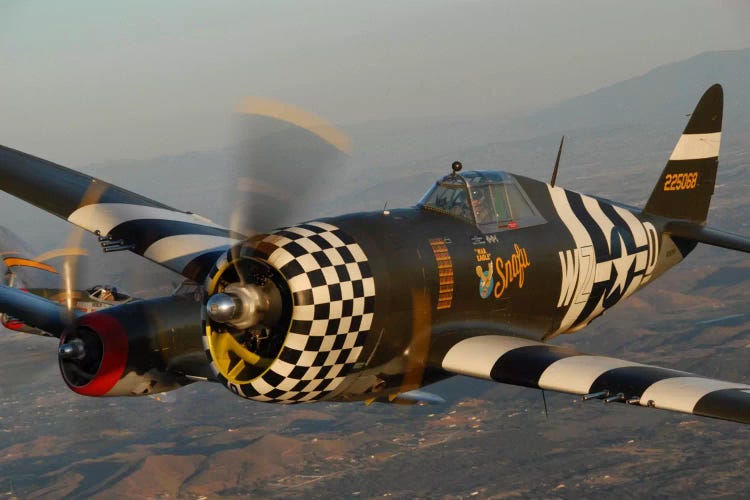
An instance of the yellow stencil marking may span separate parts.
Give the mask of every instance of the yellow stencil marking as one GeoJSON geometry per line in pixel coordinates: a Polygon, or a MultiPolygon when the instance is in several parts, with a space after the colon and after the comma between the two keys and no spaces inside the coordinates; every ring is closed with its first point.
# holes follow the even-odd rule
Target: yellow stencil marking
{"type": "Polygon", "coordinates": [[[680,173],[669,173],[665,175],[665,181],[663,187],[663,191],[674,191],[694,189],[697,184],[698,174],[697,170],[692,172],[680,173]]]}

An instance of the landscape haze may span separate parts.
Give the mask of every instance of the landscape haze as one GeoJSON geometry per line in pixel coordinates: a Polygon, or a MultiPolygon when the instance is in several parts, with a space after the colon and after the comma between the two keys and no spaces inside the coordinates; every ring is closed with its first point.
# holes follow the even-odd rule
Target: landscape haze
{"type": "MultiPolygon", "coordinates": [[[[218,384],[194,384],[177,391],[175,403],[161,403],[149,398],[90,399],[69,392],[58,374],[55,340],[1,332],[0,347],[0,496],[11,498],[96,498],[329,497],[462,498],[550,497],[745,496],[750,490],[747,477],[749,428],[738,424],[623,405],[607,405],[566,395],[546,393],[547,416],[540,391],[456,377],[426,389],[447,399],[443,405],[411,406],[326,403],[288,407],[256,403],[237,398],[218,384]]],[[[291,222],[340,213],[411,205],[459,159],[467,169],[500,169],[544,180],[550,177],[561,134],[566,138],[557,185],[642,207],[701,93],[714,82],[725,86],[725,112],[718,178],[708,222],[713,226],[750,236],[750,174],[750,49],[704,53],[527,114],[510,118],[494,115],[454,118],[397,118],[340,125],[355,145],[350,162],[305,210],[287,215],[291,222]]],[[[750,258],[744,254],[701,245],[676,269],[575,335],[558,337],[552,343],[590,352],[688,371],[724,380],[750,383],[750,258]]],[[[82,171],[180,209],[191,210],[225,225],[233,208],[226,195],[233,182],[235,150],[230,146],[144,160],[110,161],[84,165],[82,171]]],[[[124,290],[166,294],[181,277],[130,254],[101,255],[92,235],[83,240],[94,251],[81,282],[115,282],[124,290]]],[[[6,195],[0,197],[0,222],[41,250],[57,246],[69,236],[70,226],[6,195]]]]}

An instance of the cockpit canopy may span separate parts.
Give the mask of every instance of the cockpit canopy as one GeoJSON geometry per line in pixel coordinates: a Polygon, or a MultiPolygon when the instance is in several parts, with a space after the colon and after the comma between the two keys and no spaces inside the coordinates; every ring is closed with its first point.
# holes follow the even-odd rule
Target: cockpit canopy
{"type": "Polygon", "coordinates": [[[449,214],[476,225],[484,232],[494,232],[539,224],[545,222],[514,177],[508,173],[496,171],[469,171],[449,175],[438,181],[432,189],[428,191],[419,204],[422,208],[449,214]]]}

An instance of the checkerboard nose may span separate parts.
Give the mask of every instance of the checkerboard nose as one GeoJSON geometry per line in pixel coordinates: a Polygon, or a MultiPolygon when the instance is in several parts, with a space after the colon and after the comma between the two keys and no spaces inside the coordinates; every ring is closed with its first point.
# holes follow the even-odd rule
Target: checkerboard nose
{"type": "MultiPolygon", "coordinates": [[[[224,269],[211,274],[207,288],[211,294],[232,288],[234,284],[222,288],[222,282],[236,274],[236,280],[245,279],[244,288],[254,283],[279,296],[270,297],[269,311],[263,317],[272,317],[274,322],[265,337],[252,333],[271,322],[267,320],[247,328],[254,337],[248,341],[248,333],[239,328],[213,328],[211,322],[207,320],[206,336],[207,354],[220,380],[238,395],[254,400],[291,403],[318,400],[334,391],[352,369],[360,356],[372,323],[375,306],[375,281],[366,255],[360,246],[350,235],[330,223],[317,221],[287,228],[244,245],[241,250],[230,251],[216,267],[224,269]],[[265,346],[275,345],[276,349],[264,351],[265,346]],[[249,365],[258,365],[259,369],[248,369],[249,365]],[[274,304],[280,304],[280,310],[274,311],[274,304]]],[[[236,316],[237,304],[233,304],[231,316],[236,316]]],[[[206,315],[210,320],[213,314],[207,309],[206,315]]]]}

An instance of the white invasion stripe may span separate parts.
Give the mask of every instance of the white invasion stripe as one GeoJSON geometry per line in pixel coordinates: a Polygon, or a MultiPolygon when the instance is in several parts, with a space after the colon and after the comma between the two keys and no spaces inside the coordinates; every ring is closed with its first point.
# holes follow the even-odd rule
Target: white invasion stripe
{"type": "Polygon", "coordinates": [[[636,246],[640,247],[648,244],[648,240],[644,226],[632,212],[623,208],[617,206],[613,207],[616,212],[628,225],[634,238],[636,246]]]}
{"type": "MultiPolygon", "coordinates": [[[[599,203],[596,199],[590,197],[585,195],[581,195],[584,206],[601,230],[605,238],[608,250],[612,248],[612,230],[615,224],[603,212],[599,203]]],[[[595,282],[609,281],[611,275],[612,262],[595,263],[595,272],[593,277],[595,282]]],[[[588,320],[594,316],[600,314],[601,311],[597,307],[587,319],[588,320]]]]}
{"type": "Polygon", "coordinates": [[[579,355],[561,359],[551,364],[542,374],[538,383],[541,389],[545,389],[576,394],[587,394],[595,380],[609,370],[626,367],[637,366],[643,366],[638,363],[602,356],[579,355]]]}
{"type": "MultiPolygon", "coordinates": [[[[607,244],[608,249],[612,249],[613,244],[612,239],[612,229],[616,226],[607,215],[606,216],[597,200],[585,195],[580,195],[585,209],[593,219],[602,232],[607,244]]],[[[596,282],[609,281],[612,271],[612,262],[595,263],[594,280],[596,282]]],[[[603,302],[601,299],[598,304],[582,322],[587,323],[604,311],[603,302]]],[[[614,243],[619,246],[619,242],[614,243]]]]}
{"type": "MultiPolygon", "coordinates": [[[[558,214],[570,232],[575,242],[577,248],[580,249],[593,244],[590,236],[583,225],[575,215],[572,210],[566,196],[565,190],[561,188],[548,186],[553,204],[558,214]]],[[[561,322],[560,328],[555,333],[563,332],[569,329],[585,307],[587,301],[577,301],[574,299],[561,322]]],[[[582,294],[588,294],[589,290],[583,290],[584,282],[593,284],[593,280],[587,279],[585,280],[581,279],[587,272],[580,268],[575,290],[574,297],[578,297],[582,294]]]]}
{"type": "Polygon", "coordinates": [[[669,160],[689,160],[718,157],[720,148],[721,132],[706,134],[683,134],[678,141],[669,160]]]}
{"type": "Polygon", "coordinates": [[[490,375],[492,368],[499,358],[511,350],[522,347],[542,344],[529,340],[520,338],[494,335],[488,335],[469,338],[461,341],[449,349],[442,362],[442,368],[453,373],[491,380],[490,375]]]}
{"type": "Polygon", "coordinates": [[[209,227],[218,228],[222,227],[207,219],[197,215],[161,208],[140,205],[117,203],[104,203],[82,206],[68,216],[68,221],[91,232],[98,230],[104,235],[108,234],[113,228],[125,222],[144,219],[152,219],[167,220],[192,223],[209,227]]]}
{"type": "Polygon", "coordinates": [[[648,268],[649,255],[656,250],[650,246],[656,243],[656,239],[650,242],[646,226],[630,211],[620,207],[614,207],[615,211],[619,214],[628,225],[635,240],[635,244],[639,247],[647,246],[645,250],[636,254],[636,263],[635,271],[643,270],[644,274],[639,275],[633,279],[628,287],[623,293],[621,300],[631,295],[640,288],[641,284],[645,284],[644,279],[647,273],[651,272],[648,268]]]}
{"type": "Polygon", "coordinates": [[[218,249],[226,249],[240,242],[240,240],[226,237],[207,235],[186,234],[166,237],[159,240],[150,245],[143,254],[144,257],[159,263],[164,263],[177,260],[181,261],[185,260],[185,264],[197,256],[218,249]]]}
{"type": "Polygon", "coordinates": [[[675,377],[656,382],[646,389],[640,399],[640,405],[646,406],[653,400],[653,406],[657,408],[683,412],[692,413],[698,401],[706,395],[712,392],[725,389],[750,389],[749,385],[728,382],[700,377],[675,377]]]}
{"type": "MultiPolygon", "coordinates": [[[[599,202],[582,194],[585,207],[603,231],[610,249],[612,249],[611,233],[614,225],[601,209],[599,202]]],[[[633,236],[636,246],[644,246],[648,243],[644,227],[636,217],[629,211],[619,207],[612,207],[628,226],[633,236]]],[[[610,279],[613,265],[615,261],[597,264],[597,282],[605,281],[610,279]]],[[[642,279],[642,274],[632,280],[627,289],[622,291],[622,299],[636,291],[642,279]]],[[[588,322],[601,314],[604,310],[603,298],[583,322],[588,322]]],[[[647,252],[643,251],[635,255],[637,265],[639,256],[643,261],[643,265],[635,270],[644,269],[647,252]]],[[[622,255],[620,259],[628,259],[627,255],[622,255]]],[[[616,242],[613,244],[618,246],[622,243],[616,242]]]]}

